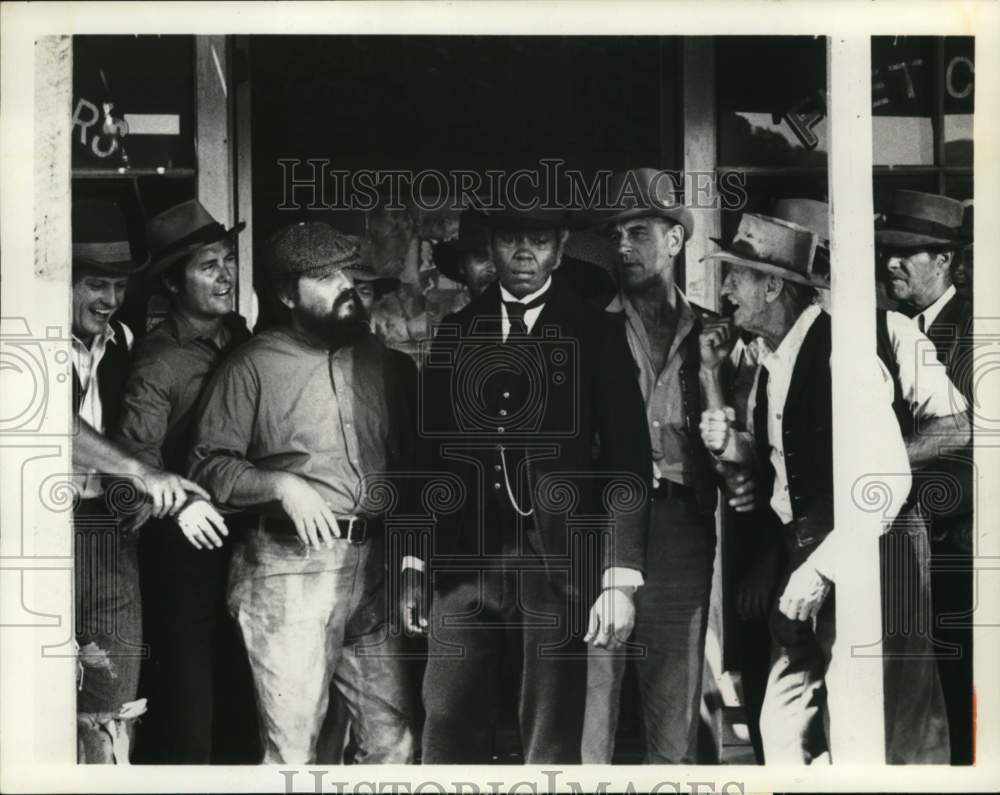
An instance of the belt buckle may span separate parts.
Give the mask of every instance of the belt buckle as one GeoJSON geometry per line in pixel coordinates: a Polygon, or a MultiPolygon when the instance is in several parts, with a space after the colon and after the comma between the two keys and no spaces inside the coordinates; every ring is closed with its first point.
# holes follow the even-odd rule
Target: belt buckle
{"type": "Polygon", "coordinates": [[[346,540],[349,544],[353,542],[353,532],[355,524],[358,518],[358,517],[353,515],[348,518],[348,526],[346,540]]]}

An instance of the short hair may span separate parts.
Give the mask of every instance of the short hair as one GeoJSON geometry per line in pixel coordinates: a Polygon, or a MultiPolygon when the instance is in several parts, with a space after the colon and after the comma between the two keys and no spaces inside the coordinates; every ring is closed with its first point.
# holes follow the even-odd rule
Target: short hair
{"type": "Polygon", "coordinates": [[[818,297],[817,288],[797,282],[783,279],[783,292],[788,298],[794,308],[801,312],[817,301],[818,297]]]}

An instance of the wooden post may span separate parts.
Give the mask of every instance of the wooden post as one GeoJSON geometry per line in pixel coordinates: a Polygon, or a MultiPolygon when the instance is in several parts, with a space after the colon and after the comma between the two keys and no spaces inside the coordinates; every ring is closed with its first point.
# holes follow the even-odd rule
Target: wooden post
{"type": "Polygon", "coordinates": [[[831,127],[829,166],[831,207],[832,355],[835,532],[851,538],[850,560],[838,561],[836,592],[836,641],[827,677],[831,723],[832,756],[835,764],[885,764],[882,664],[881,654],[859,654],[857,649],[876,647],[882,636],[877,529],[882,517],[864,508],[856,498],[859,483],[893,486],[900,473],[871,473],[869,459],[871,441],[880,437],[872,426],[880,415],[870,407],[885,396],[868,374],[875,375],[875,285],[868,268],[857,264],[874,262],[870,40],[868,36],[835,37],[828,41],[828,72],[831,127]]]}
{"type": "Polygon", "coordinates": [[[237,36],[234,42],[233,58],[241,64],[241,69],[235,74],[235,110],[236,166],[237,219],[246,222],[246,227],[238,239],[238,310],[252,328],[256,321],[257,307],[254,297],[253,280],[253,224],[252,199],[251,81],[250,36],[237,36]]]}

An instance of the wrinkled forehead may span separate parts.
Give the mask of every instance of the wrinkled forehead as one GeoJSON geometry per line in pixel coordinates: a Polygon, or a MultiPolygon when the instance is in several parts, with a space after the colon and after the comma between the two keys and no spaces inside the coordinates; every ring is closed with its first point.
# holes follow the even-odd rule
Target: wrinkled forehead
{"type": "Polygon", "coordinates": [[[229,237],[200,247],[192,256],[192,261],[200,261],[208,259],[214,259],[232,254],[235,250],[233,242],[229,237]]]}

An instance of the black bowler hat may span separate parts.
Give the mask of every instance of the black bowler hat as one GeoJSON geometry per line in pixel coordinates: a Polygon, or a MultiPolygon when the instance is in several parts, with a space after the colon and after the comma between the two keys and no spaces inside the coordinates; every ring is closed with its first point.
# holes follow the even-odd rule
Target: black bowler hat
{"type": "Polygon", "coordinates": [[[152,260],[147,277],[153,278],[181,259],[202,247],[236,235],[245,228],[245,222],[239,222],[228,230],[213,217],[196,198],[171,207],[148,221],[146,228],[152,260]]]}
{"type": "Polygon", "coordinates": [[[875,231],[876,244],[886,249],[919,250],[925,247],[936,248],[959,247],[963,220],[963,202],[941,195],[900,189],[893,192],[892,203],[884,221],[875,231]]]}
{"type": "Polygon", "coordinates": [[[115,276],[127,276],[141,271],[148,262],[148,257],[138,256],[131,243],[127,221],[122,209],[114,202],[98,199],[82,199],[72,202],[72,258],[74,267],[81,267],[115,276]]]}

